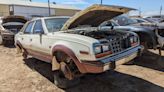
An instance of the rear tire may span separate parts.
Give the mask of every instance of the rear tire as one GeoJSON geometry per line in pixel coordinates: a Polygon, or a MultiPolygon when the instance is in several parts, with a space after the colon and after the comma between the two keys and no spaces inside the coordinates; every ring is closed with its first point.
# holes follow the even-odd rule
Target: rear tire
{"type": "Polygon", "coordinates": [[[24,49],[22,54],[23,58],[23,59],[27,59],[28,57],[28,55],[26,51],[24,49]]]}
{"type": "Polygon", "coordinates": [[[17,45],[16,46],[17,54],[18,54],[22,53],[22,49],[17,45]]]}
{"type": "Polygon", "coordinates": [[[2,36],[0,34],[0,45],[4,44],[3,43],[2,36]]]}

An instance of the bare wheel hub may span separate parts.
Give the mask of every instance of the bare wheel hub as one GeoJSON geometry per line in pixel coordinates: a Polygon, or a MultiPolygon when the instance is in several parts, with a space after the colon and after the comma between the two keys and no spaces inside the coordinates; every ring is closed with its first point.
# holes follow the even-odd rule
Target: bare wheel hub
{"type": "Polygon", "coordinates": [[[62,72],[63,72],[64,75],[67,79],[72,80],[73,79],[73,75],[69,67],[65,62],[61,62],[60,64],[61,68],[60,66],[62,72]]]}

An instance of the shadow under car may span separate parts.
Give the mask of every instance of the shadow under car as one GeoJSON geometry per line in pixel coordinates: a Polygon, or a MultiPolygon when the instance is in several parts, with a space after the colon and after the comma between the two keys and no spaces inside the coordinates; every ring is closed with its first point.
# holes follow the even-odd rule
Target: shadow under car
{"type": "MultiPolygon", "coordinates": [[[[66,92],[164,92],[164,88],[149,82],[140,78],[135,77],[127,74],[120,73],[120,72],[113,71],[109,71],[101,74],[88,74],[81,78],[81,82],[77,85],[68,89],[65,89],[66,92]]],[[[53,82],[53,73],[51,70],[51,64],[46,63],[33,58],[29,58],[24,60],[26,65],[31,69],[38,72],[40,74],[46,78],[50,81],[53,82]]]]}

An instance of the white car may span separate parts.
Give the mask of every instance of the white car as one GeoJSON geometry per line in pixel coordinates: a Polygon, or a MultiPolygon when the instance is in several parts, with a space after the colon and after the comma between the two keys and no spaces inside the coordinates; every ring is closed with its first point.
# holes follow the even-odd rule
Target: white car
{"type": "Polygon", "coordinates": [[[101,73],[111,69],[115,69],[116,66],[130,61],[140,55],[143,49],[140,43],[138,35],[132,32],[117,30],[113,30],[107,27],[97,27],[103,22],[112,18],[116,15],[121,14],[124,12],[128,12],[130,8],[111,6],[93,5],[85,10],[80,12],[71,18],[62,16],[63,17],[46,17],[34,19],[28,22],[22,29],[15,37],[15,44],[19,52],[23,51],[23,55],[25,59],[29,55],[41,60],[52,64],[52,71],[54,71],[54,83],[58,86],[64,88],[70,86],[70,82],[71,84],[77,76],[88,73],[101,73]]]}

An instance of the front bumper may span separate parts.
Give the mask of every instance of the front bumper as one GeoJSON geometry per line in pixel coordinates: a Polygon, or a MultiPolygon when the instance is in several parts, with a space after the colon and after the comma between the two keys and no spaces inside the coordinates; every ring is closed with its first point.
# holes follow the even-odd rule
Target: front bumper
{"type": "Polygon", "coordinates": [[[143,50],[143,46],[136,46],[138,47],[134,47],[130,49],[124,51],[108,57],[97,61],[82,61],[82,64],[85,69],[85,72],[88,73],[101,73],[111,69],[115,69],[116,66],[119,65],[126,63],[132,60],[138,56],[140,56],[143,50]]]}

